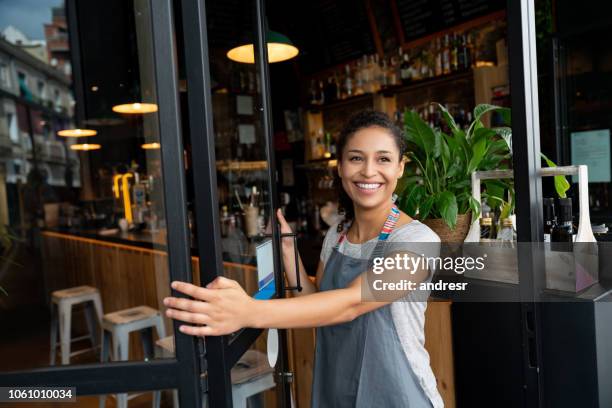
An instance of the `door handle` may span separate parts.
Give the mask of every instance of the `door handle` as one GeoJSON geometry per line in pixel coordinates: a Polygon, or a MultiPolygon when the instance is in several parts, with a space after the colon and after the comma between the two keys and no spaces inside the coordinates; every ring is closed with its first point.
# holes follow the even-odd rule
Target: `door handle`
{"type": "MultiPolygon", "coordinates": [[[[294,247],[294,256],[296,279],[296,286],[286,286],[284,289],[287,291],[292,291],[296,290],[299,292],[301,292],[303,288],[301,284],[299,269],[299,256],[297,246],[297,233],[292,232],[290,233],[281,233],[280,236],[281,239],[287,237],[292,237],[294,242],[293,241],[294,247]]],[[[265,234],[262,236],[271,238],[274,236],[271,234],[265,234]]]]}

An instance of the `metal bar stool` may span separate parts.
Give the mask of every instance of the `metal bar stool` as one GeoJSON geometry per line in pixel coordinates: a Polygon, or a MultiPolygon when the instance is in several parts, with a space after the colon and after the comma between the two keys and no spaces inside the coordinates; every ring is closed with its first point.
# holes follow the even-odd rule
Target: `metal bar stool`
{"type": "MultiPolygon", "coordinates": [[[[131,332],[139,332],[146,360],[153,358],[153,336],[152,329],[155,328],[159,338],[165,337],[165,329],[162,317],[159,311],[147,306],[139,306],[111,313],[105,314],[102,319],[101,358],[101,362],[108,362],[110,351],[110,344],[112,340],[112,359],[115,361],[124,361],[129,359],[129,336],[131,332]]],[[[117,408],[126,408],[128,400],[142,394],[134,394],[128,398],[127,393],[116,394],[117,408]]],[[[105,402],[106,396],[101,396],[99,402],[101,408],[105,406],[105,402]]]]}
{"type": "Polygon", "coordinates": [[[50,365],[55,365],[56,358],[58,331],[59,325],[59,333],[61,360],[62,364],[69,364],[72,356],[81,354],[98,347],[99,329],[102,316],[102,305],[100,295],[97,288],[89,286],[79,286],[52,292],[51,313],[51,324],[50,365]],[[84,304],[85,308],[85,315],[89,334],[71,339],[72,315],[72,307],[78,304],[84,304]],[[71,343],[88,338],[89,338],[93,347],[71,352],[71,343]]]}
{"type": "MultiPolygon", "coordinates": [[[[273,376],[274,369],[268,365],[266,355],[260,351],[252,350],[248,350],[231,370],[233,403],[234,408],[246,408],[248,399],[276,386],[273,376]]],[[[162,358],[173,358],[175,354],[175,349],[174,336],[169,336],[164,338],[160,338],[156,343],[156,356],[162,358]]],[[[154,395],[154,399],[153,408],[160,408],[161,395],[158,390],[154,395]]],[[[179,408],[177,391],[173,389],[173,408],[179,408]]],[[[207,408],[207,400],[204,395],[203,408],[207,408]]]]}

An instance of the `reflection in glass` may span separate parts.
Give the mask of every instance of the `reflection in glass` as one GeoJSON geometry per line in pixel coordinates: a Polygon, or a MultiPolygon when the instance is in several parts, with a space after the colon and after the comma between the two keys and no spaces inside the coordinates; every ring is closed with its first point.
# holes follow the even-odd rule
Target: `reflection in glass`
{"type": "Polygon", "coordinates": [[[171,323],[163,314],[162,298],[169,295],[169,276],[166,252],[166,229],[156,87],[154,74],[150,1],[74,2],[76,21],[69,20],[62,0],[50,1],[47,11],[33,16],[21,0],[0,2],[0,134],[0,285],[6,293],[0,290],[0,371],[21,370],[50,365],[91,363],[114,360],[146,360],[164,357],[156,343],[171,333],[171,323]],[[69,36],[77,36],[80,49],[71,51],[69,36]],[[78,76],[72,77],[73,67],[79,67],[78,76]],[[125,104],[130,109],[126,110],[112,108],[125,104]]]}
{"type": "Polygon", "coordinates": [[[238,281],[249,294],[254,295],[269,283],[274,288],[274,282],[260,278],[263,268],[258,260],[257,247],[270,240],[271,231],[268,226],[272,212],[270,194],[271,181],[268,176],[269,158],[266,151],[266,138],[264,134],[260,75],[252,50],[255,39],[253,4],[220,4],[210,1],[207,7],[210,69],[212,86],[212,106],[215,137],[215,151],[217,163],[217,188],[219,200],[220,227],[225,271],[225,276],[238,281]],[[250,64],[233,61],[230,55],[240,44],[250,44],[250,64]]]}

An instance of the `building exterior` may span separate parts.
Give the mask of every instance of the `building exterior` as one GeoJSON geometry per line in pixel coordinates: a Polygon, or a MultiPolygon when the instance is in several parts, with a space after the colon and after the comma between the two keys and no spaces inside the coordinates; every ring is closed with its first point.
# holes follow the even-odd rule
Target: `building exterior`
{"type": "Polygon", "coordinates": [[[0,192],[0,197],[7,197],[0,204],[1,222],[8,222],[10,217],[6,214],[18,214],[15,208],[8,208],[8,202],[15,203],[10,198],[19,195],[19,185],[27,180],[32,174],[32,169],[38,169],[44,183],[59,187],[80,187],[79,161],[76,152],[69,149],[70,140],[66,140],[56,135],[57,130],[73,127],[73,111],[74,102],[71,90],[71,83],[65,72],[50,65],[47,61],[47,52],[33,52],[32,42],[16,29],[10,26],[3,31],[3,36],[0,40],[0,187],[5,192],[0,192]]]}

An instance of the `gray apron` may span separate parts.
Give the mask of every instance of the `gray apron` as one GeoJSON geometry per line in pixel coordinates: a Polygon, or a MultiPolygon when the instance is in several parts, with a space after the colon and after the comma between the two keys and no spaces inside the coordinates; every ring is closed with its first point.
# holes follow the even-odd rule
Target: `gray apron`
{"type": "MultiPolygon", "coordinates": [[[[311,407],[322,408],[362,407],[367,408],[377,407],[430,408],[432,404],[420,385],[405,355],[392,318],[390,304],[360,316],[352,321],[331,326],[317,328],[314,373],[311,407]]],[[[328,259],[320,287],[321,291],[345,288],[358,276],[366,271],[369,266],[369,260],[353,258],[340,253],[338,249],[341,238],[328,259]]],[[[380,234],[373,253],[382,253],[384,242],[389,235],[388,231],[380,234]]]]}

